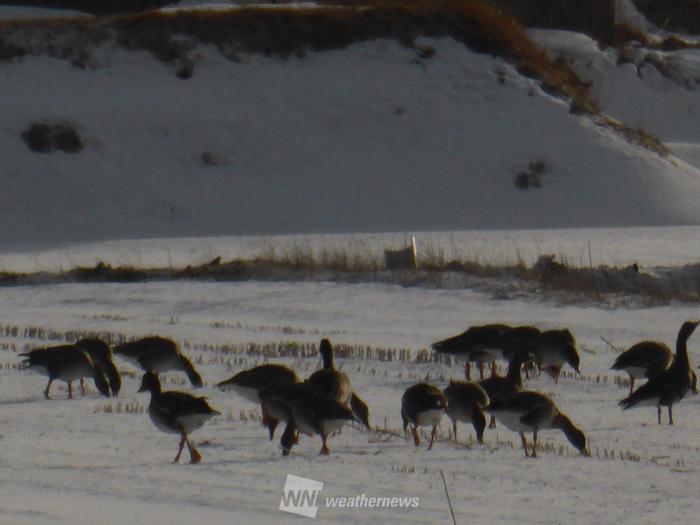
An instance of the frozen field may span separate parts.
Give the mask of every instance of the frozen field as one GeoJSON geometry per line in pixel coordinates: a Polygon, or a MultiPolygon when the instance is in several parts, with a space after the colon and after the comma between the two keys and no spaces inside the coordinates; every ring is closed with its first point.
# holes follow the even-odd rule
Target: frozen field
{"type": "MultiPolygon", "coordinates": [[[[444,472],[458,523],[691,523],[700,510],[696,492],[700,465],[698,398],[687,399],[675,409],[676,426],[657,426],[653,407],[622,413],[616,403],[626,393],[608,369],[616,353],[602,338],[621,348],[648,337],[672,343],[682,321],[698,317],[696,308],[672,307],[638,310],[615,310],[496,300],[469,291],[406,289],[391,286],[318,283],[289,284],[281,283],[184,283],[118,284],[0,288],[1,325],[18,328],[17,334],[0,329],[0,523],[94,523],[97,515],[102,523],[299,523],[303,518],[278,510],[287,473],[325,482],[317,519],[321,523],[452,523],[439,471],[444,472]],[[448,441],[448,420],[443,420],[440,440],[430,452],[390,432],[400,429],[400,398],[406,386],[426,379],[441,386],[463,374],[460,368],[414,361],[419,350],[470,325],[496,321],[571,328],[577,337],[583,376],[565,376],[558,386],[544,376],[526,382],[527,387],[553,394],[557,403],[586,433],[593,457],[580,457],[559,432],[544,433],[545,449],[538,460],[524,459],[517,435],[505,429],[486,430],[484,446],[472,444],[473,429],[460,426],[460,445],[448,441]],[[56,343],[46,339],[73,330],[105,332],[129,336],[160,334],[175,337],[196,360],[207,384],[201,390],[222,413],[194,435],[204,459],[200,465],[171,464],[178,438],[158,432],[142,411],[149,395],[137,394],[138,377],[126,376],[120,397],[67,400],[64,385],[56,383],[53,401],[43,400],[44,377],[14,368],[24,347],[56,343]],[[381,432],[365,432],[350,427],[330,440],[331,457],[318,457],[319,439],[304,438],[291,458],[282,458],[277,441],[270,443],[259,419],[259,408],[238,397],[213,390],[210,385],[263,360],[259,357],[222,352],[220,345],[292,342],[316,344],[325,335],[335,343],[410,350],[410,361],[379,361],[379,351],[367,358],[337,360],[371,408],[371,421],[381,432]],[[419,496],[420,506],[409,509],[332,509],[324,506],[325,496],[419,496]]],[[[303,358],[269,358],[273,362],[287,362],[305,377],[321,364],[317,355],[303,358]]],[[[183,376],[171,372],[166,388],[190,389],[183,376]]],[[[690,358],[698,362],[700,344],[690,338],[690,358]]],[[[137,371],[120,361],[121,370],[137,371]]]]}

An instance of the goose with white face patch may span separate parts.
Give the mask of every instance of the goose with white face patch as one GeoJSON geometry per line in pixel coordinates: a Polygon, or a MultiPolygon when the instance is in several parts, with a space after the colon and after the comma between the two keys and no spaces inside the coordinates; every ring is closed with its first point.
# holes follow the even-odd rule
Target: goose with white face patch
{"type": "Polygon", "coordinates": [[[673,354],[670,348],[663,343],[655,341],[643,341],[635,344],[618,356],[611,368],[613,370],[617,370],[626,372],[630,379],[630,389],[629,394],[631,395],[634,390],[634,386],[635,380],[644,378],[649,379],[658,375],[669,367],[673,359],[673,354]]]}
{"type": "Polygon", "coordinates": [[[670,367],[652,378],[644,385],[618,403],[625,410],[639,406],[657,406],[658,424],[661,424],[661,416],[662,406],[668,407],[669,424],[673,426],[672,406],[684,398],[688,391],[697,392],[696,386],[697,378],[691,368],[687,348],[687,342],[700,322],[686,321],[681,327],[677,336],[676,345],[676,352],[673,362],[670,367]]]}
{"type": "Polygon", "coordinates": [[[448,402],[443,392],[435,386],[424,383],[419,383],[408,388],[404,393],[402,399],[401,413],[404,432],[406,432],[410,423],[412,437],[416,446],[420,446],[420,439],[417,432],[417,427],[426,426],[432,427],[430,443],[429,442],[428,451],[432,448],[437,432],[437,427],[448,407],[448,402]]]}
{"type": "Polygon", "coordinates": [[[508,429],[519,433],[526,457],[531,455],[528,453],[526,433],[533,433],[533,440],[531,457],[537,457],[537,443],[538,433],[543,430],[556,429],[561,430],[573,446],[582,454],[588,456],[585,434],[571,422],[569,418],[559,410],[551,399],[545,395],[537,392],[524,391],[516,393],[510,397],[494,401],[486,410],[508,429]]]}
{"type": "Polygon", "coordinates": [[[176,342],[170,339],[157,336],[153,336],[118,345],[113,348],[114,353],[125,359],[145,371],[151,371],[157,374],[173,371],[180,371],[185,372],[193,387],[201,387],[203,383],[201,376],[195,369],[191,361],[181,353],[176,342]]]}
{"type": "Polygon", "coordinates": [[[197,463],[201,460],[201,456],[189,439],[190,434],[201,427],[210,419],[220,413],[212,408],[204,397],[193,396],[187,393],[174,391],[162,392],[160,382],[157,375],[152,372],[146,372],[143,376],[139,392],[150,392],[151,398],[148,409],[148,413],[151,420],[158,429],[165,433],[178,434],[181,438],[178,452],[173,462],[178,463],[184,445],[187,444],[189,450],[191,463],[197,463]]]}
{"type": "Polygon", "coordinates": [[[62,345],[60,346],[38,349],[18,355],[27,358],[22,362],[26,367],[49,377],[48,383],[43,393],[46,399],[50,399],[50,388],[53,381],[57,379],[65,381],[68,385],[68,398],[72,398],[72,382],[80,379],[81,394],[84,395],[83,378],[89,377],[93,378],[96,386],[102,395],[106,397],[110,396],[109,384],[102,370],[96,366],[86,351],[75,345],[62,345]]]}

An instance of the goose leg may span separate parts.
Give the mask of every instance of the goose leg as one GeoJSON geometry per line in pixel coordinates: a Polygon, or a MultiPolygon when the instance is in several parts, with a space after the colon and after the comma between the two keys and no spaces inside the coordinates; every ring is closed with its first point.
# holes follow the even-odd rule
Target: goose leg
{"type": "Polygon", "coordinates": [[[71,399],[72,399],[72,383],[70,380],[68,383],[68,398],[71,399]]]}
{"type": "Polygon", "coordinates": [[[483,380],[484,378],[484,369],[483,362],[479,361],[478,365],[480,380],[483,380]]]}
{"type": "Polygon", "coordinates": [[[201,456],[200,454],[192,444],[186,436],[185,435],[185,440],[188,446],[188,448],[190,456],[190,463],[195,464],[199,463],[201,460],[201,456]]]}
{"type": "Polygon", "coordinates": [[[467,361],[465,365],[465,378],[467,382],[470,382],[471,378],[471,365],[469,361],[467,361]]]}
{"type": "Polygon", "coordinates": [[[43,393],[44,393],[44,395],[47,400],[50,399],[49,393],[50,387],[52,383],[53,379],[49,379],[49,381],[46,388],[43,393]]]}
{"type": "Polygon", "coordinates": [[[82,377],[80,377],[80,388],[81,396],[84,396],[85,394],[85,392],[84,381],[82,377]]]}
{"type": "Polygon", "coordinates": [[[428,450],[431,450],[437,433],[437,425],[434,425],[432,429],[430,442],[429,445],[428,450]]]}
{"type": "Polygon", "coordinates": [[[657,407],[658,423],[660,426],[661,422],[661,414],[662,410],[660,405],[658,406],[657,407]]]}
{"type": "Polygon", "coordinates": [[[178,463],[180,458],[181,453],[183,449],[186,439],[185,434],[181,434],[181,440],[180,440],[178,452],[176,456],[173,461],[173,463],[178,463]]]}
{"type": "Polygon", "coordinates": [[[537,443],[537,431],[535,431],[533,437],[533,451],[531,457],[536,458],[537,456],[537,449],[536,451],[537,443]]]}
{"type": "Polygon", "coordinates": [[[484,430],[486,426],[486,419],[484,414],[480,407],[475,406],[472,411],[473,413],[472,417],[472,421],[477,437],[478,443],[483,444],[483,436],[484,430]]]}
{"type": "Polygon", "coordinates": [[[454,438],[455,442],[458,442],[457,433],[457,424],[456,420],[454,421],[453,422],[453,430],[454,438]]]}
{"type": "Polygon", "coordinates": [[[520,433],[521,440],[525,454],[526,457],[529,457],[529,455],[527,447],[527,442],[524,434],[522,433],[520,433]]]}
{"type": "Polygon", "coordinates": [[[668,407],[669,421],[669,425],[673,425],[672,407],[672,405],[669,405],[668,407]]]}
{"type": "Polygon", "coordinates": [[[630,379],[630,388],[629,395],[631,395],[633,393],[635,378],[633,377],[631,378],[630,379]]]}
{"type": "Polygon", "coordinates": [[[322,448],[319,454],[320,455],[329,455],[330,451],[327,445],[327,437],[326,433],[322,433],[321,435],[322,439],[322,448]]]}
{"type": "Polygon", "coordinates": [[[494,416],[492,415],[490,418],[489,428],[496,428],[496,421],[494,416]]]}
{"type": "Polygon", "coordinates": [[[420,444],[420,439],[417,432],[417,428],[415,426],[411,425],[411,432],[414,440],[414,444],[417,446],[421,445],[420,444]]]}
{"type": "Polygon", "coordinates": [[[491,366],[491,377],[497,377],[497,368],[496,361],[492,361],[491,366]]]}

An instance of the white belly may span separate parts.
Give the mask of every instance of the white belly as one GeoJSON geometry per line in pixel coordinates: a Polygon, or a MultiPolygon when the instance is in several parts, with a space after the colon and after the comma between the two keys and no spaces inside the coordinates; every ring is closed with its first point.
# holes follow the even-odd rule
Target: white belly
{"type": "Polygon", "coordinates": [[[261,400],[258,394],[258,389],[250,387],[245,387],[234,384],[229,384],[225,385],[222,385],[218,387],[221,391],[234,392],[247,400],[257,404],[261,404],[261,400]]]}
{"type": "Polygon", "coordinates": [[[328,420],[324,420],[321,425],[323,430],[326,435],[329,435],[340,430],[343,426],[348,420],[346,419],[332,419],[328,420]]]}
{"type": "Polygon", "coordinates": [[[180,423],[188,434],[198,429],[204,425],[214,414],[192,414],[185,416],[181,416],[177,418],[178,422],[180,423]]]}
{"type": "Polygon", "coordinates": [[[417,415],[415,423],[416,426],[433,426],[438,425],[445,411],[444,409],[432,409],[427,411],[419,412],[417,415]]]}
{"type": "Polygon", "coordinates": [[[519,411],[499,411],[490,412],[495,417],[497,421],[510,430],[521,433],[534,431],[531,427],[523,424],[520,420],[523,415],[523,413],[519,411]]]}
{"type": "Polygon", "coordinates": [[[638,379],[646,378],[646,368],[640,367],[629,367],[624,369],[628,374],[631,378],[638,379]]]}

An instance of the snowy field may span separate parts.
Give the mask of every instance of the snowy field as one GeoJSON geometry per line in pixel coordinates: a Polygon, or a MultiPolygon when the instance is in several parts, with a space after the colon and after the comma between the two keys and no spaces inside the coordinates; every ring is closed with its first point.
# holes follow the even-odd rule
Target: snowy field
{"type": "MultiPolygon", "coordinates": [[[[612,310],[517,301],[500,301],[466,290],[440,291],[377,285],[342,285],[323,283],[175,283],[76,285],[0,288],[1,324],[19,327],[16,336],[2,328],[0,338],[0,523],[93,523],[98,513],[102,523],[298,523],[304,519],[278,510],[287,473],[325,482],[321,497],[390,496],[421,498],[416,509],[332,509],[320,504],[318,522],[451,523],[440,472],[444,472],[458,523],[690,523],[700,510],[697,495],[700,464],[698,398],[687,399],[675,409],[676,426],[657,426],[655,409],[647,407],[622,414],[616,403],[626,392],[608,369],[617,354],[604,339],[621,349],[648,337],[672,344],[682,320],[697,318],[697,309],[677,306],[639,310],[612,310]],[[414,361],[419,351],[438,339],[461,331],[469,325],[495,321],[535,324],[543,328],[570,327],[577,338],[583,376],[568,375],[557,385],[546,376],[530,380],[526,387],[549,393],[589,437],[592,458],[580,457],[559,432],[545,432],[545,449],[537,460],[523,458],[517,434],[501,428],[486,431],[484,445],[473,444],[473,429],[461,425],[459,445],[448,440],[448,420],[443,420],[440,440],[431,451],[415,447],[400,435],[400,397],[407,386],[426,379],[440,386],[463,375],[461,368],[414,361]],[[207,384],[200,390],[222,414],[194,435],[204,459],[198,466],[171,464],[178,438],[158,432],[142,411],[149,401],[147,394],[137,394],[138,374],[126,376],[120,397],[67,400],[65,387],[57,382],[51,402],[43,399],[44,377],[16,369],[18,351],[57,342],[46,338],[77,330],[133,336],[158,334],[175,337],[195,360],[207,384]],[[292,343],[316,343],[325,335],[335,343],[410,350],[409,361],[380,361],[378,357],[337,360],[371,408],[371,420],[379,433],[350,428],[330,440],[331,457],[318,457],[319,439],[303,438],[294,455],[285,459],[259,422],[259,408],[238,397],[212,389],[211,385],[261,361],[260,357],[223,352],[220,345],[292,343]]],[[[271,357],[268,361],[288,363],[305,377],[321,365],[318,356],[293,359],[271,357]]],[[[170,372],[167,388],[190,389],[183,376],[170,372]]],[[[691,360],[700,361],[700,344],[690,338],[691,360]]],[[[120,370],[137,371],[120,361],[120,370]]]]}

